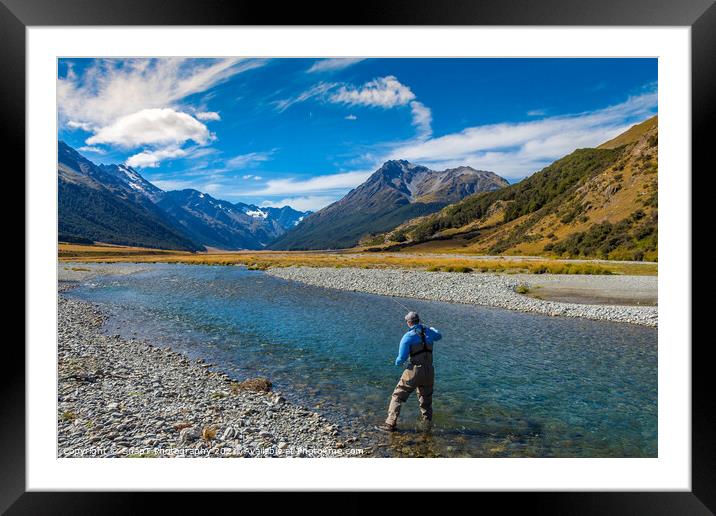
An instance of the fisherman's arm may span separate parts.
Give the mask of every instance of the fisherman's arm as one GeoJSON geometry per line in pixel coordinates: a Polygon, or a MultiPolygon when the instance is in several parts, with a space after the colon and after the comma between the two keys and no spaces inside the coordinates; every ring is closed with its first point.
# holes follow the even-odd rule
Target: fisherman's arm
{"type": "Polygon", "coordinates": [[[395,366],[400,366],[408,359],[410,348],[409,341],[409,337],[407,333],[401,340],[399,347],[399,352],[397,357],[395,361],[395,366]]]}
{"type": "Polygon", "coordinates": [[[436,328],[432,327],[431,327],[427,329],[432,339],[432,341],[437,341],[442,339],[442,336],[440,332],[436,328]]]}

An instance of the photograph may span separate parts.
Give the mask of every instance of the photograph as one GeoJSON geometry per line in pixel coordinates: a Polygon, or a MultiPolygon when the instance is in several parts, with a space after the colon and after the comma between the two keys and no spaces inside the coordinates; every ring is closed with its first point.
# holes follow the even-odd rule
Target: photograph
{"type": "Polygon", "coordinates": [[[56,57],[57,339],[56,458],[659,458],[658,354],[659,62],[658,57],[114,57],[56,57]]]}

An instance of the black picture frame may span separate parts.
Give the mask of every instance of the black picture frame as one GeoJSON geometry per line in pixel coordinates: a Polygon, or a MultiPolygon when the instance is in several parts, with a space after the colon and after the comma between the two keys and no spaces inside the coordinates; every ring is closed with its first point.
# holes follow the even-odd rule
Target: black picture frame
{"type": "MultiPolygon", "coordinates": [[[[416,25],[681,26],[691,27],[692,58],[692,168],[708,173],[713,169],[708,129],[713,127],[715,109],[716,59],[716,8],[713,0],[685,0],[668,2],[656,0],[498,0],[483,1],[455,0],[447,3],[427,0],[393,1],[364,1],[345,10],[337,3],[284,3],[279,7],[269,2],[176,0],[170,2],[159,0],[0,0],[0,62],[1,66],[0,93],[5,148],[19,159],[15,170],[24,170],[25,130],[25,31],[28,26],[188,25],[416,25]]],[[[716,425],[708,381],[711,367],[707,349],[710,338],[692,345],[692,490],[688,492],[647,492],[482,494],[486,498],[499,500],[501,511],[519,508],[535,513],[565,514],[712,514],[716,509],[716,464],[713,441],[716,425]]],[[[161,495],[114,493],[25,492],[25,355],[21,348],[7,342],[4,359],[9,365],[0,376],[0,442],[3,448],[0,458],[0,510],[12,514],[124,514],[142,512],[148,508],[146,497],[156,498],[161,495]]],[[[327,495],[322,504],[366,509],[364,504],[350,502],[350,498],[327,495]]],[[[174,494],[169,498],[186,509],[192,508],[187,497],[174,494]]],[[[170,512],[168,497],[163,497],[164,511],[170,512]]],[[[226,496],[222,495],[213,502],[225,500],[226,496]]]]}

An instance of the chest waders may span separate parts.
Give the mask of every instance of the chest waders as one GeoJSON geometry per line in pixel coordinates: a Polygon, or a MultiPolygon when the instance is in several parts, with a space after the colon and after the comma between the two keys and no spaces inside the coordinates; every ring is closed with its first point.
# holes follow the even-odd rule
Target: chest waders
{"type": "Polygon", "coordinates": [[[411,346],[408,366],[403,372],[399,381],[391,397],[386,424],[394,427],[397,422],[402,403],[406,401],[409,396],[413,391],[417,391],[419,405],[423,421],[432,421],[432,399],[434,379],[434,372],[432,356],[432,344],[427,342],[424,328],[422,326],[419,331],[415,329],[415,333],[421,337],[421,343],[411,346]]]}
{"type": "Polygon", "coordinates": [[[432,345],[427,343],[424,328],[421,327],[420,332],[415,331],[421,337],[421,347],[417,351],[413,352],[411,351],[409,355],[409,362],[411,365],[426,366],[432,366],[432,345]]]}

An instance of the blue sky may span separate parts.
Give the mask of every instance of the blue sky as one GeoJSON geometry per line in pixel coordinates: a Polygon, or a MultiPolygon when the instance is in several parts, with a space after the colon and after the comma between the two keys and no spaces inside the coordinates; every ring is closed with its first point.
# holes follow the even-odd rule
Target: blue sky
{"type": "Polygon", "coordinates": [[[241,59],[237,58],[203,59],[162,58],[158,59],[60,59],[58,82],[59,137],[97,163],[127,163],[164,190],[193,188],[230,201],[316,210],[336,200],[363,181],[387,159],[405,159],[439,170],[461,164],[495,172],[514,183],[575,149],[597,145],[657,112],[657,59],[241,59]]]}

